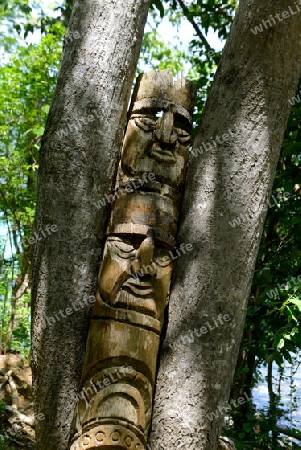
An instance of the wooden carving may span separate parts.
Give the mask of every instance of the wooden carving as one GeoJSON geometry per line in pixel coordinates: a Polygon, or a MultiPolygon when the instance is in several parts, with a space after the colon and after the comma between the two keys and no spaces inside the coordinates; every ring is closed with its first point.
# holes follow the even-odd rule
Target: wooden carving
{"type": "Polygon", "coordinates": [[[155,383],[157,357],[166,304],[168,300],[173,261],[170,254],[175,245],[175,239],[188,159],[192,116],[195,94],[194,85],[183,78],[174,83],[172,74],[166,71],[153,71],[139,76],[133,95],[128,124],[118,171],[114,198],[102,263],[100,268],[96,298],[87,341],[86,357],[82,379],[82,386],[74,419],[74,433],[70,442],[70,450],[94,449],[101,446],[105,449],[134,450],[144,450],[151,421],[153,392],[155,383]]]}

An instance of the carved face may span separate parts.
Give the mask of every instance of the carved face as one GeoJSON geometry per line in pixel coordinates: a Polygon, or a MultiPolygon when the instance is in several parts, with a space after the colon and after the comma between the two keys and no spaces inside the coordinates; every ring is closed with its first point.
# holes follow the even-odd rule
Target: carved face
{"type": "Polygon", "coordinates": [[[134,235],[135,240],[131,241],[117,237],[109,237],[106,242],[103,260],[98,281],[98,287],[100,295],[104,301],[112,306],[137,311],[151,316],[159,320],[163,320],[163,315],[169,291],[170,282],[172,271],[172,262],[167,249],[157,248],[152,244],[152,239],[140,237],[134,235]]]}
{"type": "Polygon", "coordinates": [[[162,107],[160,108],[157,100],[155,107],[151,107],[151,102],[146,106],[139,109],[134,109],[129,121],[124,141],[121,163],[124,174],[128,176],[145,173],[154,173],[157,180],[175,187],[183,185],[185,178],[186,167],[188,158],[190,139],[190,122],[177,110],[177,106],[171,102],[162,102],[162,107]]]}

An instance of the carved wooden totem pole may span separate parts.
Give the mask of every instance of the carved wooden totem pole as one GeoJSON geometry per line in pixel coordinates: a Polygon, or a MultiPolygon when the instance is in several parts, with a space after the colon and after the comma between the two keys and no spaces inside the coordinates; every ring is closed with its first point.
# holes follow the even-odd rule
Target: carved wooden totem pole
{"type": "Polygon", "coordinates": [[[172,272],[173,254],[179,212],[182,196],[188,159],[193,106],[195,97],[195,86],[183,78],[174,83],[172,74],[166,71],[152,72],[139,76],[133,95],[128,124],[118,171],[110,221],[108,227],[103,259],[99,273],[97,294],[87,341],[86,357],[82,379],[82,386],[73,423],[74,432],[70,442],[70,450],[94,449],[101,446],[105,449],[132,450],[144,450],[151,421],[153,393],[155,383],[157,356],[172,272]]]}

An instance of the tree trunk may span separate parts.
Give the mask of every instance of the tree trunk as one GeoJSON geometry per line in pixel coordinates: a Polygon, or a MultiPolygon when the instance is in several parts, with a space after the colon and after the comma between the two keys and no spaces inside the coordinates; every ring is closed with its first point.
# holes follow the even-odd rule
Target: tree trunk
{"type": "Polygon", "coordinates": [[[192,243],[193,251],[182,256],[177,265],[170,301],[168,327],[162,349],[156,389],[155,406],[150,444],[152,450],[188,448],[195,450],[216,450],[223,417],[235,367],[259,244],[284,132],[290,110],[289,99],[293,97],[300,76],[301,60],[301,6],[289,0],[242,0],[231,30],[203,115],[196,137],[193,152],[188,169],[187,182],[177,243],[192,243]],[[261,23],[263,31],[256,34],[250,30],[261,23]],[[289,12],[283,20],[283,11],[289,12]]]}
{"type": "Polygon", "coordinates": [[[75,397],[79,386],[85,351],[85,345],[90,313],[94,299],[98,266],[103,247],[105,229],[109,211],[108,195],[113,186],[126,112],[150,0],[86,0],[75,4],[66,37],[63,59],[41,149],[38,185],[38,198],[35,229],[37,242],[34,249],[33,266],[33,309],[32,361],[35,404],[37,449],[42,450],[66,450],[70,426],[75,407],[75,397]]]}

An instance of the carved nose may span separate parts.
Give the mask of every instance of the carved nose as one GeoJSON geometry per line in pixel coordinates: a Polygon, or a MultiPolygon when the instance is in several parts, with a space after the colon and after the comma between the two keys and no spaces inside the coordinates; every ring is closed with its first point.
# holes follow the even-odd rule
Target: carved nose
{"type": "Polygon", "coordinates": [[[177,139],[177,135],[175,132],[173,127],[174,123],[174,118],[173,113],[169,112],[164,112],[162,117],[158,120],[157,125],[157,127],[155,131],[155,138],[159,141],[168,144],[173,144],[175,143],[177,139]]]}
{"type": "Polygon", "coordinates": [[[142,242],[136,254],[136,258],[132,261],[131,266],[132,273],[136,273],[142,269],[145,274],[154,272],[154,268],[152,263],[154,252],[154,241],[152,237],[148,236],[142,242]]]}
{"type": "Polygon", "coordinates": [[[137,257],[141,264],[141,266],[146,266],[150,264],[153,258],[154,252],[154,242],[153,238],[149,237],[146,237],[142,242],[137,252],[137,257]]]}

